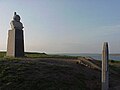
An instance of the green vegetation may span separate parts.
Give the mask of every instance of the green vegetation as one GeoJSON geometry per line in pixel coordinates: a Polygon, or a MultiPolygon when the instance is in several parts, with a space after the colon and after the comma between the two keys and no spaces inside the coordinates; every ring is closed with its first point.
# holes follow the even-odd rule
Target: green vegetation
{"type": "Polygon", "coordinates": [[[120,76],[120,65],[119,67],[114,65],[111,65],[110,68],[115,71],[119,73],[120,76]]]}
{"type": "Polygon", "coordinates": [[[70,66],[53,65],[46,63],[30,61],[25,60],[25,59],[26,58],[30,59],[29,58],[35,59],[38,58],[54,58],[59,59],[57,58],[68,59],[76,59],[77,57],[68,56],[52,55],[48,55],[45,53],[37,53],[27,52],[25,53],[25,58],[13,58],[14,57],[5,57],[6,53],[7,52],[0,52],[0,90],[59,90],[68,90],[72,89],[77,90],[84,90],[86,89],[84,79],[85,78],[83,74],[79,72],[75,72],[77,71],[73,69],[75,68],[68,67],[70,66]]]}
{"type": "MultiPolygon", "coordinates": [[[[57,58],[70,59],[77,59],[77,57],[73,56],[59,55],[51,55],[44,53],[30,52],[25,52],[25,57],[28,58],[57,58]]],[[[0,58],[11,59],[9,60],[15,59],[15,58],[9,57],[5,57],[6,53],[7,52],[0,52],[0,58]]],[[[16,58],[16,59],[17,59],[18,58],[16,58]]]]}
{"type": "Polygon", "coordinates": [[[0,52],[0,58],[3,58],[6,54],[6,52],[0,52]]]}
{"type": "Polygon", "coordinates": [[[52,65],[48,63],[34,62],[30,61],[18,60],[1,60],[0,63],[0,90],[86,90],[86,85],[84,81],[85,78],[83,74],[78,70],[70,66],[66,66],[52,65]]]}
{"type": "MultiPolygon", "coordinates": [[[[36,53],[26,52],[24,58],[17,58],[9,57],[5,57],[6,52],[0,52],[0,90],[101,90],[101,74],[100,70],[97,70],[80,64],[79,61],[75,63],[74,58],[75,60],[79,58],[79,60],[84,57],[78,57],[55,55],[49,55],[45,53],[36,53]],[[64,59],[68,59],[68,61],[66,60],[64,59]]],[[[116,87],[120,85],[120,61],[109,60],[110,70],[110,85],[116,87]]],[[[101,67],[101,61],[88,60],[92,63],[101,67]]],[[[89,59],[83,58],[87,60],[89,59]]]]}
{"type": "Polygon", "coordinates": [[[111,60],[109,64],[110,64],[110,68],[115,71],[119,73],[120,75],[120,61],[117,61],[111,60]]]}
{"type": "Polygon", "coordinates": [[[25,56],[29,58],[58,58],[71,59],[77,59],[77,57],[72,56],[60,55],[51,55],[44,53],[27,53],[29,52],[25,53],[25,56]]]}
{"type": "Polygon", "coordinates": [[[120,61],[114,60],[109,60],[110,63],[120,63],[120,61]]]}

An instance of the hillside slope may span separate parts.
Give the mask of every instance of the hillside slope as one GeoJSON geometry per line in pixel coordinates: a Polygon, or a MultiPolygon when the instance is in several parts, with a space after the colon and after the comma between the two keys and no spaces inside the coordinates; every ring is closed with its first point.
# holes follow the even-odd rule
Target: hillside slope
{"type": "MultiPolygon", "coordinates": [[[[101,90],[101,71],[95,67],[96,68],[92,68],[88,66],[90,65],[84,65],[79,63],[80,59],[64,59],[46,58],[24,58],[20,59],[15,59],[7,60],[9,59],[0,60],[0,90],[101,90]]],[[[115,76],[115,73],[110,73],[112,77],[113,78],[109,80],[112,81],[111,86],[111,90],[114,88],[119,88],[120,80],[120,79],[119,75],[118,75],[119,71],[113,64],[112,67],[111,67],[113,71],[117,71],[115,76]],[[112,79],[115,78],[117,79],[112,79]],[[118,76],[116,76],[117,74],[118,76]]],[[[96,62],[96,65],[101,62],[99,62],[96,61],[94,63],[96,62]]],[[[93,64],[91,65],[95,66],[93,64]]],[[[94,62],[90,62],[92,63],[94,62]]]]}

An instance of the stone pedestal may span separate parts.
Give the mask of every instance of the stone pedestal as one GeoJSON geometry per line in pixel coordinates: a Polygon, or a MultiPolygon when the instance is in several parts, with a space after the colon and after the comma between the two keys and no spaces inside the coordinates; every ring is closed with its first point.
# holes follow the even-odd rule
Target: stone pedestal
{"type": "Polygon", "coordinates": [[[8,33],[8,41],[7,48],[7,52],[6,56],[19,57],[23,57],[24,55],[24,35],[23,30],[13,29],[15,30],[9,30],[8,33]]]}

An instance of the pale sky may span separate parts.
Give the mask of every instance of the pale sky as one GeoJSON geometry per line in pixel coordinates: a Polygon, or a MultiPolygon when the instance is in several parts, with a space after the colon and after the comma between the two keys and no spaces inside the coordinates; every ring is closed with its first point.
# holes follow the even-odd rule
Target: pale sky
{"type": "Polygon", "coordinates": [[[10,20],[11,22],[13,16],[13,12],[17,11],[17,14],[21,16],[21,22],[23,23],[24,27],[25,51],[33,51],[51,53],[101,53],[102,49],[102,46],[103,42],[109,42],[110,52],[113,53],[120,53],[120,4],[120,0],[0,0],[0,50],[6,50],[7,48],[7,38],[8,30],[10,30],[10,20]]]}

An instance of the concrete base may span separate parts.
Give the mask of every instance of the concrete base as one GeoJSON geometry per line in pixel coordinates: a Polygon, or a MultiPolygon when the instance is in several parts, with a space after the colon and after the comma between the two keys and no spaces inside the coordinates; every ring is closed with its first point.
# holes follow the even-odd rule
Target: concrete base
{"type": "Polygon", "coordinates": [[[7,52],[6,56],[17,57],[24,57],[24,39],[23,30],[9,30],[8,35],[8,41],[7,48],[7,52]]]}

